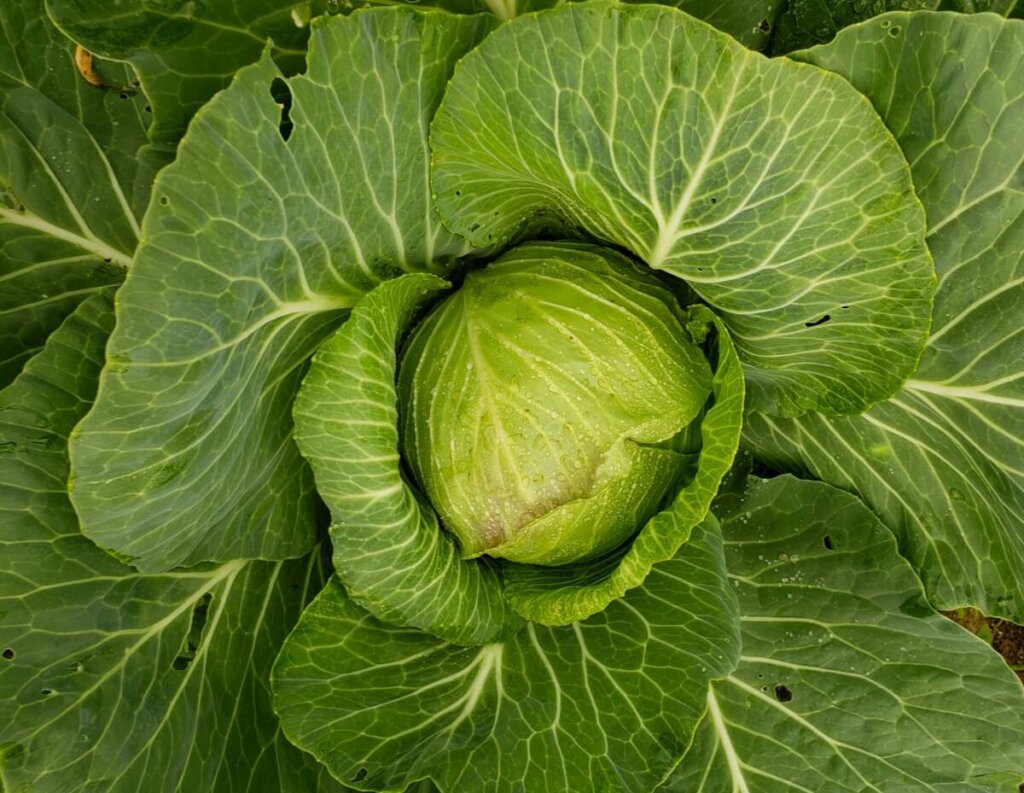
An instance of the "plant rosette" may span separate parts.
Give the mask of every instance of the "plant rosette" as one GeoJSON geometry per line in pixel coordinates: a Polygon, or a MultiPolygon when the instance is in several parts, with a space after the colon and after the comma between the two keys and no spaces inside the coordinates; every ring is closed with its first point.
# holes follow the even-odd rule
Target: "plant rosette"
{"type": "MultiPolygon", "coordinates": [[[[117,31],[75,0],[52,0],[49,18],[91,49],[75,48],[49,23],[37,76],[0,58],[0,234],[24,299],[1,332],[14,341],[1,394],[0,689],[12,706],[0,718],[0,787],[14,791],[364,791],[682,793],[1015,791],[1024,780],[1024,690],[992,649],[938,613],[964,605],[1024,623],[1024,511],[1021,284],[1024,243],[1024,21],[987,14],[900,10],[835,30],[868,14],[839,8],[815,47],[814,8],[686,2],[677,7],[588,2],[546,7],[380,7],[320,16],[316,3],[222,13],[217,1],[183,12],[134,3],[117,31]],[[116,95],[81,94],[48,66],[72,57],[116,95]],[[66,178],[48,130],[85,159],[89,178],[66,178]],[[45,271],[64,280],[52,300],[34,297],[45,271]],[[30,178],[33,151],[48,165],[30,178]],[[63,274],[78,265],[89,287],[63,274]]],[[[32,65],[27,39],[10,33],[13,63],[32,65]]],[[[2,8],[5,31],[27,30],[16,8],[2,8]]]]}

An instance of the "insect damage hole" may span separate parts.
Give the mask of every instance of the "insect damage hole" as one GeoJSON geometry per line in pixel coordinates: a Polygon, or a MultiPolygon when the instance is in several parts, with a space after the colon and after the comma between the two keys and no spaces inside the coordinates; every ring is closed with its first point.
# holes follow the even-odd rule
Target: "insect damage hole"
{"type": "Polygon", "coordinates": [[[0,653],[5,660],[13,660],[15,656],[15,652],[13,648],[7,647],[0,653]]]}
{"type": "Polygon", "coordinates": [[[280,109],[280,116],[278,124],[278,130],[282,140],[287,141],[290,137],[294,128],[290,114],[292,103],[292,94],[290,88],[285,80],[279,77],[273,80],[270,87],[270,93],[280,109]]]}
{"type": "Polygon", "coordinates": [[[778,701],[784,703],[790,702],[793,698],[793,695],[789,688],[783,684],[775,685],[775,696],[778,701]]]}
{"type": "Polygon", "coordinates": [[[201,644],[206,624],[209,606],[213,596],[209,593],[204,593],[194,606],[192,611],[190,627],[179,653],[172,663],[173,669],[180,671],[187,669],[194,659],[201,644]]]}
{"type": "Polygon", "coordinates": [[[809,328],[819,326],[824,324],[831,320],[831,314],[826,314],[816,320],[810,321],[804,323],[805,327],[809,328]]]}
{"type": "Polygon", "coordinates": [[[832,539],[830,535],[826,534],[823,538],[822,542],[824,546],[827,550],[834,550],[834,544],[832,539]]]}

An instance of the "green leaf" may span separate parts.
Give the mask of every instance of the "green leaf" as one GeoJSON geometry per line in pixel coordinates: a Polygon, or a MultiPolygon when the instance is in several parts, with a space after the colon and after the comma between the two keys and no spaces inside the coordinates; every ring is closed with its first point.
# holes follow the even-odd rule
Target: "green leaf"
{"type": "Polygon", "coordinates": [[[1024,340],[1019,319],[1024,313],[1024,137],[1019,133],[1024,104],[1024,21],[1004,21],[992,15],[965,16],[921,12],[889,15],[843,32],[829,45],[800,55],[846,76],[876,104],[904,149],[929,220],[929,241],[940,278],[931,337],[919,370],[897,395],[861,416],[835,420],[813,415],[794,422],[750,415],[744,439],[755,455],[783,470],[809,471],[819,478],[861,495],[898,537],[903,551],[918,571],[935,606],[946,610],[970,604],[989,614],[1024,622],[1024,465],[1024,340]]]}
{"type": "Polygon", "coordinates": [[[455,539],[441,528],[433,508],[404,478],[400,459],[396,386],[397,352],[400,342],[424,305],[450,287],[443,279],[427,274],[409,274],[380,285],[360,301],[346,324],[318,350],[295,403],[296,442],[314,471],[317,489],[332,513],[331,534],[334,566],[353,600],[382,620],[402,625],[411,625],[458,644],[482,644],[504,638],[523,625],[502,598],[502,582],[496,566],[481,560],[462,560],[455,539]]]}
{"type": "MultiPolygon", "coordinates": [[[[91,401],[113,319],[113,302],[109,289],[82,302],[11,386],[0,392],[0,617],[0,779],[7,790],[62,793],[102,790],[111,793],[210,791],[314,790],[319,771],[315,763],[283,740],[271,710],[268,675],[273,656],[307,601],[321,586],[320,554],[292,562],[233,562],[152,576],[142,575],[119,563],[80,535],[64,486],[68,471],[66,438],[91,401]]],[[[338,785],[322,785],[321,790],[340,790],[338,785]]]]}
{"type": "Polygon", "coordinates": [[[511,640],[470,648],[448,644],[426,633],[380,623],[348,599],[336,581],[311,604],[283,648],[272,674],[275,706],[289,739],[325,763],[336,777],[364,789],[393,790],[429,775],[444,793],[483,790],[498,792],[560,790],[644,791],[653,789],[669,772],[689,744],[693,728],[703,712],[707,681],[727,674],[735,663],[737,618],[732,590],[725,582],[717,523],[712,520],[701,526],[676,558],[656,566],[644,585],[586,622],[551,629],[531,624],[511,640]]]}
{"type": "Polygon", "coordinates": [[[112,64],[94,64],[94,69],[113,87],[102,88],[89,84],[74,66],[74,46],[50,25],[43,12],[41,0],[24,0],[0,5],[0,387],[11,381],[31,355],[41,348],[47,336],[81,300],[108,285],[120,282],[138,239],[138,218],[145,208],[154,169],[162,164],[164,153],[146,147],[143,101],[134,90],[131,71],[112,64]]]}
{"type": "Polygon", "coordinates": [[[292,557],[308,551],[314,536],[313,480],[291,438],[290,408],[308,357],[366,290],[405,271],[427,270],[444,273],[467,247],[443,229],[432,208],[427,181],[427,125],[457,59],[487,32],[491,20],[401,9],[382,9],[314,22],[307,74],[286,80],[268,58],[239,72],[232,85],[197,114],[174,163],[158,177],[136,261],[118,298],[118,319],[94,410],[86,417],[70,444],[75,478],[72,496],[86,535],[149,572],[203,560],[292,557]],[[290,127],[279,129],[281,110],[270,91],[275,84],[291,92],[290,127]]]}
{"type": "Polygon", "coordinates": [[[1020,16],[1024,8],[1017,0],[802,0],[788,4],[779,16],[775,33],[769,49],[772,55],[786,54],[799,49],[829,42],[842,29],[889,11],[953,11],[965,13],[991,12],[1006,16],[1020,16]]]}
{"type": "Polygon", "coordinates": [[[569,6],[506,23],[462,61],[432,126],[433,181],[440,213],[451,228],[482,248],[556,228],[565,234],[577,229],[628,249],[650,265],[682,278],[723,318],[746,365],[750,406],[786,416],[813,410],[838,414],[855,412],[893,393],[916,367],[927,332],[934,276],[924,237],[924,216],[912,189],[905,160],[875,113],[846,82],[820,70],[751,53],[728,37],[672,9],[596,4],[569,6]]]}
{"type": "Polygon", "coordinates": [[[149,130],[152,140],[176,142],[197,110],[218,91],[227,86],[236,71],[260,59],[271,38],[275,61],[289,74],[302,70],[311,16],[322,11],[323,0],[246,0],[240,3],[227,0],[207,0],[201,4],[184,0],[119,0],[113,13],[110,6],[85,0],[46,0],[46,8],[57,27],[92,52],[131,64],[152,107],[152,123],[149,130]]]}
{"type": "MultiPolygon", "coordinates": [[[[767,44],[776,19],[786,4],[783,0],[746,0],[742,2],[715,0],[668,0],[660,4],[675,7],[722,30],[752,49],[762,50],[767,44]]],[[[424,5],[439,7],[455,13],[491,12],[500,20],[505,21],[526,13],[556,7],[563,4],[566,0],[425,0],[424,5]]],[[[353,7],[400,4],[408,0],[327,0],[327,9],[347,10],[353,7]]],[[[628,2],[643,2],[643,0],[624,0],[628,2]]]]}
{"type": "Polygon", "coordinates": [[[590,563],[554,568],[507,563],[503,568],[506,580],[505,596],[516,611],[528,619],[546,625],[560,625],[586,618],[606,608],[610,602],[643,584],[654,565],[674,556],[707,514],[720,483],[732,464],[738,447],[743,419],[744,385],[741,366],[722,322],[703,306],[689,309],[687,325],[696,343],[703,343],[714,327],[715,364],[710,405],[699,423],[699,453],[692,476],[666,508],[649,520],[626,548],[590,563]]]}
{"type": "Polygon", "coordinates": [[[918,579],[900,556],[892,536],[859,500],[826,485],[782,477],[768,481],[752,480],[747,493],[718,502],[716,511],[729,516],[723,522],[727,567],[740,603],[743,654],[737,671],[709,688],[708,712],[694,745],[665,789],[666,793],[768,793],[773,791],[912,793],[991,791],[1014,793],[1024,778],[1024,691],[1014,675],[989,647],[928,607],[918,579]]]}

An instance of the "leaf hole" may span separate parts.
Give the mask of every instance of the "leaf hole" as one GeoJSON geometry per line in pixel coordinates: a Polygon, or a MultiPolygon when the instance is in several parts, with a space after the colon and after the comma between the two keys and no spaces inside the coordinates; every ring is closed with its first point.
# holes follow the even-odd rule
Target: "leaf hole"
{"type": "Polygon", "coordinates": [[[152,113],[152,109],[150,105],[146,105],[144,108],[144,112],[148,113],[152,113]]]}
{"type": "Polygon", "coordinates": [[[830,535],[826,534],[823,538],[822,542],[825,548],[830,551],[834,550],[834,544],[832,539],[830,535]]]}
{"type": "Polygon", "coordinates": [[[770,22],[767,18],[763,18],[758,25],[759,30],[766,34],[770,32],[771,28],[770,22]]]}
{"type": "Polygon", "coordinates": [[[365,768],[359,768],[353,779],[353,782],[361,782],[366,778],[368,774],[368,770],[365,768]]]}
{"type": "Polygon", "coordinates": [[[825,314],[825,315],[816,320],[807,322],[804,323],[806,328],[816,327],[826,323],[831,319],[831,314],[825,314]]]}
{"type": "Polygon", "coordinates": [[[165,195],[160,197],[159,202],[162,206],[166,206],[170,204],[169,198],[165,195]]]}
{"type": "Polygon", "coordinates": [[[845,304],[841,306],[842,311],[843,310],[847,310],[851,307],[849,305],[845,305],[845,304]]]}
{"type": "Polygon", "coordinates": [[[172,663],[172,668],[178,671],[185,671],[194,659],[198,650],[201,645],[212,595],[208,592],[202,595],[193,608],[189,630],[186,636],[179,653],[172,663]]]}
{"type": "Polygon", "coordinates": [[[42,696],[46,697],[50,696],[55,693],[53,689],[48,688],[44,688],[40,692],[42,696]]]}
{"type": "Polygon", "coordinates": [[[717,204],[718,199],[716,198],[718,197],[712,197],[709,199],[711,204],[717,204]]]}
{"type": "Polygon", "coordinates": [[[7,647],[0,654],[6,660],[13,660],[15,657],[15,652],[12,647],[7,647]]]}
{"type": "Polygon", "coordinates": [[[278,130],[282,140],[287,141],[290,137],[294,128],[290,113],[292,106],[292,94],[290,88],[285,80],[279,77],[272,81],[270,89],[271,96],[280,108],[280,116],[278,124],[278,130]]]}
{"type": "Polygon", "coordinates": [[[784,703],[790,702],[793,698],[792,692],[784,685],[780,684],[775,686],[775,696],[778,701],[784,703]]]}

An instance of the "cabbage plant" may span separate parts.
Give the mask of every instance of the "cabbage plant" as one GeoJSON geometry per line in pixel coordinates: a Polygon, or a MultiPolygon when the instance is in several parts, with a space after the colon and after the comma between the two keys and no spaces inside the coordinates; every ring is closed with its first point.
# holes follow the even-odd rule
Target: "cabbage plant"
{"type": "Polygon", "coordinates": [[[130,0],[114,15],[78,0],[27,0],[0,8],[0,377],[0,789],[15,791],[316,791],[698,793],[1016,791],[1024,782],[1024,689],[994,648],[941,614],[965,607],[1024,625],[1024,398],[1021,270],[1024,259],[1024,20],[1013,2],[876,4],[682,1],[673,5],[441,0],[433,7],[283,2],[172,4],[130,0]]]}

